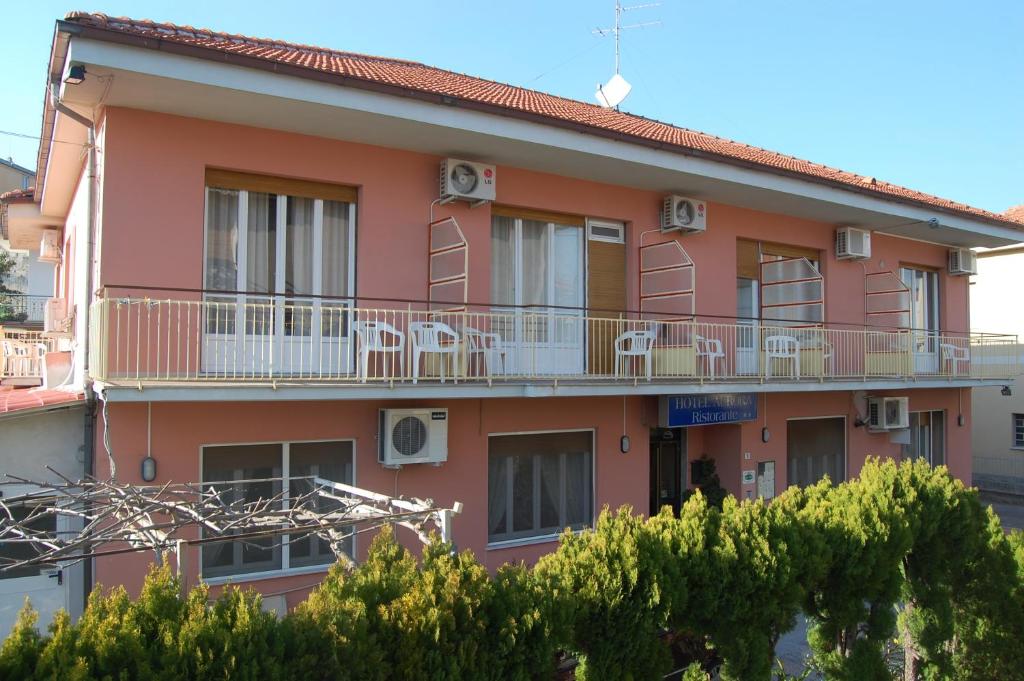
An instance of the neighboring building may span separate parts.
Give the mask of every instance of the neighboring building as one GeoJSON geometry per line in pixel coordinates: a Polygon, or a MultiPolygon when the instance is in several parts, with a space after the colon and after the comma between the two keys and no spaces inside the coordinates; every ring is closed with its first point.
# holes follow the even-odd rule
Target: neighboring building
{"type": "Polygon", "coordinates": [[[7,226],[7,202],[31,198],[35,180],[35,172],[14,163],[12,159],[0,160],[0,248],[10,253],[16,261],[15,271],[2,282],[5,288],[17,292],[13,294],[0,292],[0,326],[8,325],[30,328],[42,326],[46,300],[52,295],[54,269],[53,264],[39,261],[39,242],[23,248],[15,248],[10,244],[7,226]]]}
{"type": "MultiPolygon", "coordinates": [[[[973,481],[980,489],[1024,495],[1024,379],[1018,377],[1005,385],[1011,390],[1008,396],[1004,390],[990,388],[973,391],[972,411],[977,415],[972,426],[973,481]]],[[[1008,311],[1007,304],[1012,291],[1024,284],[1024,247],[1010,246],[978,252],[978,276],[971,282],[971,330],[980,330],[993,323],[1001,323],[1002,327],[1024,340],[1024,315],[1017,310],[1008,311]]],[[[1024,221],[1024,205],[1006,211],[1006,216],[1024,221]]],[[[1024,345],[1018,347],[1018,352],[1024,355],[1024,345]]]]}
{"type": "MultiPolygon", "coordinates": [[[[466,504],[453,535],[491,567],[551,551],[560,528],[587,526],[601,507],[631,504],[638,512],[680,503],[694,459],[711,457],[727,490],[741,497],[773,496],[789,485],[856,476],[867,456],[924,456],[970,479],[971,391],[1001,386],[1018,372],[1006,338],[968,334],[968,276],[948,268],[951,248],[1006,246],[1024,240],[1021,221],[864,177],[619,112],[408,62],[77,12],[58,24],[49,71],[58,104],[46,99],[36,201],[11,217],[11,232],[31,241],[53,226],[62,230],[58,290],[74,340],[74,383],[96,393],[95,476],[108,476],[108,451],[122,479],[138,481],[143,457],[157,460],[156,482],[270,479],[315,473],[385,492],[466,504]],[[837,227],[870,229],[870,256],[857,261],[836,257],[837,227]],[[443,465],[382,466],[422,448],[435,455],[447,446],[443,465]],[[449,163],[441,174],[443,190],[464,192],[470,200],[441,201],[438,169],[450,157],[488,164],[449,163]],[[52,139],[96,145],[85,157],[75,144],[50,145],[52,139]]],[[[185,574],[212,582],[243,581],[295,603],[320,576],[332,557],[307,541],[262,548],[228,544],[190,554],[185,574]]],[[[97,581],[139,587],[148,555],[97,558],[97,581]]],[[[861,231],[842,231],[844,255],[864,251],[861,231]]],[[[282,483],[238,483],[239,494],[258,496],[282,483]]]]}

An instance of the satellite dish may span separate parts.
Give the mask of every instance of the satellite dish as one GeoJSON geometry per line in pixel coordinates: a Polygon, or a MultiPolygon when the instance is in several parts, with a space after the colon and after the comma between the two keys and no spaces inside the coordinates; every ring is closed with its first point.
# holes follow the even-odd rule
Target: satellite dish
{"type": "Polygon", "coordinates": [[[620,74],[616,73],[606,84],[598,86],[595,96],[599,104],[606,108],[612,108],[616,107],[627,97],[630,92],[632,87],[620,74]]]}
{"type": "Polygon", "coordinates": [[[450,173],[450,178],[452,187],[462,194],[471,194],[479,182],[479,178],[476,170],[468,164],[462,163],[458,163],[452,169],[450,173]]]}

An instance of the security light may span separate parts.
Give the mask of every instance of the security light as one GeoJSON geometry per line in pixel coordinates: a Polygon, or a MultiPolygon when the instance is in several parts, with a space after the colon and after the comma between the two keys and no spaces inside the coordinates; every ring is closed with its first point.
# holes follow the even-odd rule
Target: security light
{"type": "Polygon", "coordinates": [[[148,455],[141,461],[141,477],[146,482],[152,482],[156,477],[157,465],[155,459],[148,455]]]}
{"type": "Polygon", "coordinates": [[[1001,395],[1004,396],[1008,397],[1012,396],[1012,390],[1010,386],[1008,385],[1004,385],[1001,390],[1001,395]]]}

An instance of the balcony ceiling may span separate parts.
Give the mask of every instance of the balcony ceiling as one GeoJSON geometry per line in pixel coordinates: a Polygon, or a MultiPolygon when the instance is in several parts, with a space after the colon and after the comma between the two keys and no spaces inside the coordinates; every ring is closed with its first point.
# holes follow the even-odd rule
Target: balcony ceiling
{"type": "MultiPolygon", "coordinates": [[[[83,84],[62,86],[62,101],[87,116],[100,104],[141,109],[448,156],[475,159],[508,166],[655,191],[683,193],[718,202],[840,225],[855,225],[903,237],[956,246],[995,247],[1024,241],[1024,232],[931,209],[756,170],[452,106],[445,106],[160,52],[75,38],[69,48],[68,61],[86,64],[88,76],[83,84]],[[927,224],[930,217],[941,220],[938,229],[927,224]]],[[[72,187],[81,167],[81,147],[71,144],[53,144],[43,203],[43,215],[66,215],[72,187]]],[[[55,138],[85,141],[80,127],[58,114],[55,138]]]]}

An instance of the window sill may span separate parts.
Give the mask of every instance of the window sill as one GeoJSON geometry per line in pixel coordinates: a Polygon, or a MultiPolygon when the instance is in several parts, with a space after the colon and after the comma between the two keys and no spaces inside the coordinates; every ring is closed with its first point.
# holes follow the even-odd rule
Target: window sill
{"type": "Polygon", "coordinates": [[[236,583],[246,583],[294,576],[298,576],[321,573],[326,574],[333,563],[320,565],[308,566],[283,570],[278,570],[219,576],[206,578],[200,575],[200,579],[207,585],[215,586],[236,583]]]}
{"type": "MultiPolygon", "coordinates": [[[[555,542],[557,542],[561,536],[562,532],[548,534],[493,542],[489,542],[485,549],[486,551],[499,550],[510,548],[555,542]]],[[[583,529],[573,530],[573,534],[579,534],[590,528],[588,527],[583,529]]]]}

